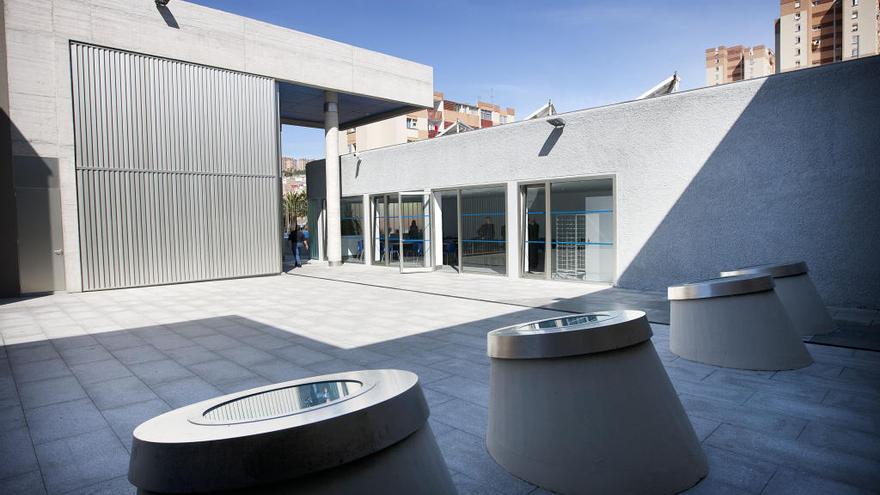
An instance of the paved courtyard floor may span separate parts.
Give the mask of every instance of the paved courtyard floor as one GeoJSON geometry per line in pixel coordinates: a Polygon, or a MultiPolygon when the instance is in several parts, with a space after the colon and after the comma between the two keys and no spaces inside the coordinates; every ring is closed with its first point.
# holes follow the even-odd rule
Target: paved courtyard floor
{"type": "MultiPolygon", "coordinates": [[[[439,273],[413,278],[399,276],[398,289],[372,281],[362,267],[340,269],[349,280],[327,280],[317,265],[289,275],[0,301],[0,493],[133,493],[126,476],[132,429],[141,422],[167,410],[221,394],[290,379],[361,368],[400,368],[418,373],[431,409],[430,422],[460,492],[495,494],[545,493],[511,476],[493,462],[485,450],[489,369],[485,349],[485,332],[501,326],[556,315],[555,310],[532,307],[514,294],[521,285],[511,285],[511,295],[488,297],[477,276],[463,276],[451,287],[439,273]],[[410,284],[442,286],[421,292],[410,284]]],[[[808,344],[816,363],[806,369],[786,372],[746,372],[708,366],[679,359],[668,351],[668,326],[655,324],[653,341],[710,460],[710,475],[689,493],[870,493],[880,487],[880,356],[878,352],[808,344]]],[[[537,282],[542,298],[564,301],[594,288],[537,282]]],[[[609,297],[609,305],[633,303],[609,297]]]]}

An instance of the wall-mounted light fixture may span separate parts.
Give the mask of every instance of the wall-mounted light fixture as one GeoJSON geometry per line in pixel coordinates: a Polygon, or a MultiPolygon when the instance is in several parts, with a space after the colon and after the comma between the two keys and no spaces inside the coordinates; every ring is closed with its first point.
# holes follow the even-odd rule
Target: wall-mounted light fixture
{"type": "Polygon", "coordinates": [[[547,120],[547,122],[551,125],[556,128],[561,128],[565,126],[565,122],[563,118],[558,117],[554,117],[547,120]]]}

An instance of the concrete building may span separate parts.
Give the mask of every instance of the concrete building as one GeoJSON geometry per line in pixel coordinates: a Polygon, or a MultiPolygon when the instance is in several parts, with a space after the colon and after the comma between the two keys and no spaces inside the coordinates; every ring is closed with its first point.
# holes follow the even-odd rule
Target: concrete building
{"type": "Polygon", "coordinates": [[[486,128],[515,121],[515,109],[509,107],[503,108],[495,104],[479,101],[474,105],[460,103],[445,99],[444,93],[435,91],[432,108],[391,118],[378,122],[348,130],[342,147],[350,152],[369,150],[391,145],[417,141],[436,137],[443,134],[446,130],[456,126],[457,121],[463,124],[469,129],[486,128]]]}
{"type": "MultiPolygon", "coordinates": [[[[0,227],[0,296],[56,291],[94,290],[276,273],[281,270],[280,127],[282,123],[325,128],[326,155],[332,164],[339,160],[338,131],[432,107],[432,68],[427,66],[178,0],[163,7],[152,1],[4,0],[0,25],[0,103],[4,119],[0,137],[0,227]]],[[[329,262],[339,262],[339,199],[333,195],[326,200],[329,262]]],[[[328,167],[327,183],[338,188],[338,168],[328,167]]]]}
{"type": "MultiPolygon", "coordinates": [[[[880,270],[873,248],[880,221],[875,199],[880,192],[880,126],[876,125],[880,107],[880,56],[829,66],[519,122],[515,124],[342,156],[342,201],[347,215],[347,261],[399,267],[402,272],[440,268],[508,276],[601,282],[632,289],[660,289],[684,281],[712,277],[726,267],[791,259],[805,260],[824,300],[832,305],[877,307],[880,296],[880,270]]],[[[315,201],[323,198],[323,164],[315,161],[308,166],[309,194],[315,201]]]]}
{"type": "Polygon", "coordinates": [[[777,23],[777,51],[779,55],[779,71],[787,71],[878,54],[880,47],[880,0],[780,0],[780,17],[777,23]]]}
{"type": "Polygon", "coordinates": [[[314,160],[313,158],[302,158],[282,157],[282,170],[285,172],[305,172],[305,168],[307,163],[314,160]]]}
{"type": "Polygon", "coordinates": [[[709,86],[768,76],[776,72],[776,58],[772,50],[762,45],[758,45],[751,47],[745,47],[741,45],[727,47],[723,46],[707,49],[705,53],[706,79],[706,85],[709,86]]]}

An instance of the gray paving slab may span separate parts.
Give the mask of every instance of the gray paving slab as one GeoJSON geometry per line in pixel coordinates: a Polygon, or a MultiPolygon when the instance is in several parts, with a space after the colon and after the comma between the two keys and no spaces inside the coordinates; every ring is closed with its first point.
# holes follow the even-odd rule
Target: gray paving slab
{"type": "Polygon", "coordinates": [[[8,348],[7,351],[8,359],[12,365],[17,365],[26,363],[60,358],[60,356],[51,342],[45,341],[40,342],[15,345],[8,348]]]}
{"type": "Polygon", "coordinates": [[[198,377],[191,377],[176,381],[164,383],[154,386],[153,390],[158,396],[173,408],[178,408],[190,404],[222,395],[224,394],[216,387],[198,377]]]}
{"type": "Polygon", "coordinates": [[[301,378],[306,378],[315,374],[313,370],[297,366],[289,362],[279,359],[273,359],[272,361],[256,364],[249,367],[255,373],[275,383],[293,380],[301,378]]]}
{"type": "Polygon", "coordinates": [[[434,390],[450,396],[466,400],[478,405],[488,405],[489,389],[488,384],[477,380],[473,380],[457,376],[450,376],[450,377],[433,382],[424,386],[424,388],[434,390]]]}
{"type": "Polygon", "coordinates": [[[773,463],[789,469],[808,472],[817,476],[856,486],[865,489],[873,489],[880,485],[880,459],[867,459],[853,454],[843,453],[768,434],[731,425],[723,424],[710,435],[705,444],[755,459],[773,463]]]}
{"type": "Polygon", "coordinates": [[[862,411],[848,410],[833,406],[809,403],[795,400],[785,397],[781,397],[764,392],[758,392],[748,400],[747,404],[751,406],[779,412],[812,420],[819,420],[827,424],[838,425],[874,434],[880,433],[880,424],[877,420],[877,416],[862,411]]]}
{"type": "Polygon", "coordinates": [[[65,438],[108,427],[106,421],[94,404],[88,398],[50,405],[24,411],[26,416],[33,444],[40,444],[65,438]]]}
{"type": "Polygon", "coordinates": [[[126,475],[128,467],[128,453],[110,428],[100,430],[36,446],[36,452],[48,493],[57,494],[83,488],[126,475]]]}
{"type": "Polygon", "coordinates": [[[35,470],[27,473],[21,474],[6,478],[0,479],[0,493],[7,495],[40,495],[46,493],[40,470],[35,470]]]}
{"type": "Polygon", "coordinates": [[[81,335],[77,336],[54,339],[52,342],[55,348],[63,354],[63,351],[76,348],[85,347],[90,347],[98,345],[100,344],[92,335],[81,335]]]}
{"type": "Polygon", "coordinates": [[[227,349],[237,347],[241,345],[241,342],[225,335],[217,334],[199,337],[194,337],[191,341],[209,350],[215,351],[223,349],[227,349]]]}
{"type": "Polygon", "coordinates": [[[216,353],[237,364],[245,367],[249,367],[278,359],[273,355],[253,347],[239,344],[238,346],[225,349],[217,350],[216,353]]]}
{"type": "Polygon", "coordinates": [[[151,345],[141,345],[143,346],[131,347],[112,351],[112,354],[122,363],[126,365],[131,365],[165,359],[168,357],[151,345]]]}
{"type": "Polygon", "coordinates": [[[72,375],[70,369],[65,361],[59,358],[38,361],[22,363],[13,367],[16,382],[23,384],[25,383],[53,378],[58,378],[72,375]]]}
{"type": "Polygon", "coordinates": [[[94,338],[105,347],[108,351],[114,351],[136,347],[147,345],[144,340],[130,332],[109,332],[105,333],[94,334],[94,338]]]}
{"type": "MultiPolygon", "coordinates": [[[[456,472],[452,474],[452,479],[458,491],[458,495],[503,495],[503,493],[493,489],[479,482],[460,473],[456,472]]],[[[536,492],[532,491],[531,494],[536,492]]]]}
{"type": "Polygon", "coordinates": [[[128,480],[127,476],[121,476],[107,481],[103,481],[96,484],[85,487],[68,492],[65,492],[65,495],[135,495],[138,490],[128,480]]]}
{"type": "Polygon", "coordinates": [[[485,439],[486,430],[488,423],[488,408],[459,399],[453,399],[436,405],[432,406],[431,413],[431,417],[438,421],[446,424],[455,428],[472,434],[485,439]]]}
{"type": "Polygon", "coordinates": [[[123,377],[92,384],[84,385],[89,396],[99,409],[111,409],[126,405],[149,400],[157,398],[153,391],[137,377],[133,376],[129,377],[123,377]]]}
{"type": "Polygon", "coordinates": [[[129,370],[143,381],[146,385],[151,386],[193,376],[192,372],[171,359],[165,359],[129,365],[129,370]]]}
{"type": "Polygon", "coordinates": [[[222,359],[223,356],[196,344],[185,347],[164,350],[163,352],[168,358],[172,359],[179,364],[185,366],[189,366],[200,363],[222,359]]]}
{"type": "Polygon", "coordinates": [[[713,481],[722,483],[742,490],[748,493],[760,493],[778,469],[775,464],[756,459],[752,456],[746,456],[709,446],[705,446],[704,450],[709,462],[709,474],[707,478],[713,481]]]}
{"type": "Polygon", "coordinates": [[[98,345],[91,345],[83,347],[78,347],[63,349],[59,351],[63,359],[71,366],[79,364],[106,360],[114,357],[100,344],[98,345]]]}
{"type": "Polygon", "coordinates": [[[0,479],[2,479],[31,472],[38,469],[37,459],[34,454],[33,446],[28,429],[24,427],[0,431],[0,459],[4,459],[0,464],[0,479]]]}
{"type": "Polygon", "coordinates": [[[249,370],[230,361],[224,359],[195,364],[188,367],[191,371],[209,383],[216,385],[256,377],[257,375],[249,370]]]}
{"type": "Polygon", "coordinates": [[[811,420],[807,425],[797,440],[820,447],[833,449],[845,453],[852,453],[870,459],[880,459],[880,436],[844,427],[835,426],[811,420]]]}
{"type": "Polygon", "coordinates": [[[19,384],[18,389],[23,407],[27,409],[78,399],[85,398],[87,395],[74,376],[66,376],[65,377],[53,378],[38,381],[19,384]]]}
{"type": "Polygon", "coordinates": [[[333,360],[336,357],[302,345],[288,345],[283,347],[274,349],[267,351],[274,355],[292,362],[298,365],[308,367],[309,365],[325,361],[333,360]]]}
{"type": "Polygon", "coordinates": [[[505,494],[525,494],[530,492],[536,487],[516,478],[507,472],[496,463],[488,453],[485,447],[484,439],[457,429],[454,429],[437,436],[437,441],[446,460],[449,468],[473,479],[478,480],[480,484],[505,494]]]}
{"type": "Polygon", "coordinates": [[[755,495],[752,493],[723,482],[717,481],[713,479],[705,479],[690,489],[682,493],[689,495],[755,495]]]}
{"type": "Polygon", "coordinates": [[[763,494],[772,495],[826,495],[830,494],[839,495],[865,495],[876,493],[876,491],[858,488],[848,484],[788,469],[780,469],[774,475],[764,490],[763,494]]]}
{"type": "Polygon", "coordinates": [[[423,394],[430,408],[432,409],[443,403],[454,399],[454,397],[431,389],[423,386],[422,388],[423,394]]]}
{"type": "Polygon", "coordinates": [[[142,423],[171,409],[165,401],[157,399],[135,403],[111,409],[107,409],[102,411],[103,416],[127,450],[130,450],[132,439],[132,434],[135,428],[142,423]]]}
{"type": "Polygon", "coordinates": [[[109,360],[79,364],[71,367],[73,373],[81,384],[85,385],[89,385],[113,379],[133,376],[127,367],[123,365],[115,358],[111,357],[109,360]]]}

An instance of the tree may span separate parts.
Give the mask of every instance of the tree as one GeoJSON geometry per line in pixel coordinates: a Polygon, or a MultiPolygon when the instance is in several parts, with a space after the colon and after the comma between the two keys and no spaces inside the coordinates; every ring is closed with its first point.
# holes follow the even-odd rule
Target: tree
{"type": "Polygon", "coordinates": [[[289,231],[294,225],[298,224],[298,218],[303,217],[307,217],[308,211],[308,201],[306,193],[304,190],[293,192],[289,192],[285,193],[282,199],[282,204],[285,216],[287,230],[289,231]]]}

